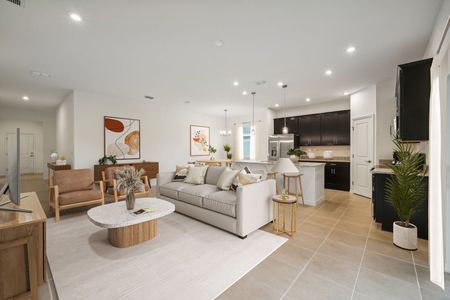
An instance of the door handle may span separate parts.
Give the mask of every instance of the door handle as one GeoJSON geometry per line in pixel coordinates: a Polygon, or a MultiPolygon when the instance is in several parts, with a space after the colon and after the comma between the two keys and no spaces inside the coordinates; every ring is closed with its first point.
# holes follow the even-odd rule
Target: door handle
{"type": "Polygon", "coordinates": [[[369,163],[373,162],[370,160],[365,161],[368,163],[369,163]]]}

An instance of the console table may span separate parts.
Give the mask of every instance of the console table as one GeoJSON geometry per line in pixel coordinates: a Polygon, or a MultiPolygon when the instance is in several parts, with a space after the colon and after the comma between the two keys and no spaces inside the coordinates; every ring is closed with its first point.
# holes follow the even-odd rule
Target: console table
{"type": "Polygon", "coordinates": [[[0,299],[22,299],[26,298],[37,299],[37,289],[45,280],[45,263],[46,251],[45,238],[46,216],[35,192],[30,193],[22,193],[21,205],[16,207],[32,210],[32,213],[12,212],[0,212],[0,299]]]}
{"type": "Polygon", "coordinates": [[[106,164],[108,165],[94,165],[94,180],[99,181],[97,180],[102,180],[102,171],[103,171],[107,168],[113,166],[133,166],[137,169],[141,169],[141,168],[145,170],[145,174],[149,179],[156,178],[159,171],[159,163],[157,162],[129,162],[127,163],[118,163],[114,165],[106,164]]]}

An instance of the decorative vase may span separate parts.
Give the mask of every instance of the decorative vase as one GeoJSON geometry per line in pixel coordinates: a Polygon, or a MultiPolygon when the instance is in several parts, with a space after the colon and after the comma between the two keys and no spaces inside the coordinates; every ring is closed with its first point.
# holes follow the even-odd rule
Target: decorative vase
{"type": "Polygon", "coordinates": [[[295,155],[290,155],[290,160],[294,163],[298,163],[299,159],[299,157],[295,155]]]}
{"type": "Polygon", "coordinates": [[[393,223],[393,243],[397,246],[403,249],[410,250],[417,250],[417,227],[413,224],[409,223],[409,227],[406,227],[402,226],[402,222],[397,221],[393,223]]]}
{"type": "Polygon", "coordinates": [[[210,160],[215,160],[214,156],[212,156],[211,155],[210,160]]]}
{"type": "Polygon", "coordinates": [[[127,210],[131,210],[134,209],[135,203],[135,196],[134,192],[130,192],[132,193],[128,193],[126,197],[126,204],[127,210]]]}

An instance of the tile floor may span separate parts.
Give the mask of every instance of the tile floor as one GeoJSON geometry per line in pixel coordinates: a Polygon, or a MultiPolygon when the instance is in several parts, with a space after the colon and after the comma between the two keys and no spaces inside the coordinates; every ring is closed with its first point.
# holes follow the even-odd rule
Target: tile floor
{"type": "MultiPolygon", "coordinates": [[[[318,207],[298,206],[297,211],[297,234],[222,294],[219,299],[223,300],[230,299],[424,299],[450,299],[450,274],[446,274],[446,292],[442,291],[429,281],[428,268],[428,245],[426,240],[419,240],[419,249],[413,252],[400,249],[392,245],[392,233],[381,231],[371,217],[371,203],[369,199],[345,192],[326,190],[326,200],[318,207]]],[[[22,183],[22,191],[37,191],[39,197],[45,210],[49,215],[47,183],[38,176],[24,176],[22,183]]],[[[48,284],[40,287],[40,299],[58,299],[52,285],[51,274],[49,276],[48,284]]],[[[272,233],[272,225],[268,224],[263,229],[272,233]]]]}
{"type": "MultiPolygon", "coordinates": [[[[398,248],[392,244],[392,233],[382,231],[371,219],[371,203],[369,199],[345,192],[326,190],[326,200],[318,207],[299,206],[297,210],[297,234],[286,243],[232,286],[218,298],[222,300],[231,299],[435,299],[450,299],[450,273],[446,278],[446,291],[444,292],[431,283],[428,276],[428,245],[426,240],[419,240],[419,249],[415,251],[406,251],[398,248]]],[[[263,229],[272,233],[272,225],[267,225],[263,229]]]]}

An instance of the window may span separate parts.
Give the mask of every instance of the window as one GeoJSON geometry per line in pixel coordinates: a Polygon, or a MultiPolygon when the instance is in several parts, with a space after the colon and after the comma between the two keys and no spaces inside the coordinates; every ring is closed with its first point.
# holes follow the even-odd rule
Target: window
{"type": "Polygon", "coordinates": [[[243,132],[242,147],[243,155],[243,159],[246,160],[250,160],[251,158],[251,124],[249,123],[245,123],[242,128],[243,132]]]}

